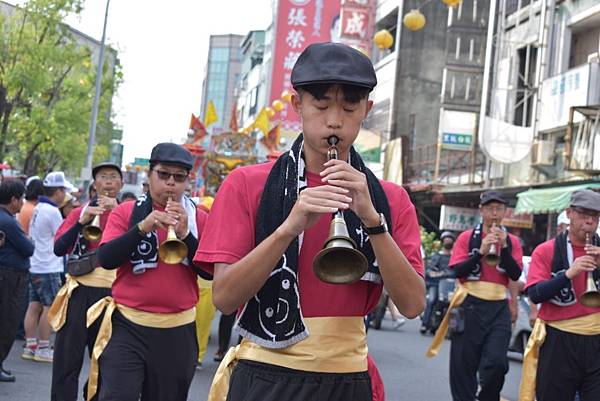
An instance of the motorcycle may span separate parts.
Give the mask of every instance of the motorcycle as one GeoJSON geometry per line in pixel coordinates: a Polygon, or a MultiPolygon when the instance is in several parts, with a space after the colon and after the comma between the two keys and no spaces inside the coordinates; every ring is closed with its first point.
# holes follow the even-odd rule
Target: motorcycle
{"type": "Polygon", "coordinates": [[[426,334],[428,330],[434,335],[437,330],[447,311],[456,287],[455,277],[449,273],[440,277],[437,286],[437,296],[430,315],[428,321],[423,322],[423,325],[421,329],[421,334],[426,334]]]}

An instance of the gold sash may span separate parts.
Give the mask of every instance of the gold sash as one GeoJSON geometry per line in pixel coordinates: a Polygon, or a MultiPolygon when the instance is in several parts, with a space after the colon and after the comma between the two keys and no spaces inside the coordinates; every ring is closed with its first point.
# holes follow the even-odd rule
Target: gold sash
{"type": "Polygon", "coordinates": [[[483,281],[468,281],[458,285],[445,315],[436,332],[431,344],[426,353],[426,357],[433,357],[437,355],[440,349],[448,329],[448,323],[450,312],[455,308],[461,305],[464,301],[467,295],[471,295],[484,300],[495,301],[506,299],[506,288],[500,284],[483,281]]]}
{"type": "Polygon", "coordinates": [[[116,269],[109,270],[101,267],[96,267],[93,271],[87,274],[80,276],[74,277],[79,283],[90,287],[107,288],[111,288],[113,283],[116,278],[116,269]]]}
{"type": "Polygon", "coordinates": [[[98,318],[105,311],[94,346],[91,360],[88,384],[88,393],[87,400],[90,401],[97,392],[98,380],[98,361],[100,356],[107,345],[112,335],[112,315],[116,308],[125,318],[136,324],[148,327],[159,328],[169,328],[178,327],[195,321],[195,308],[176,313],[152,313],[139,310],[116,303],[112,297],[105,297],[90,307],[87,312],[87,327],[89,328],[98,318]]]}
{"type": "Polygon", "coordinates": [[[53,329],[56,331],[60,330],[66,321],[66,318],[69,300],[73,291],[80,285],[72,276],[66,274],[66,281],[62,288],[60,289],[48,311],[48,321],[53,329]]]}
{"type": "Polygon", "coordinates": [[[539,359],[539,351],[545,340],[546,334],[546,324],[559,330],[581,335],[600,335],[600,313],[592,314],[558,321],[546,322],[538,318],[530,335],[524,354],[522,369],[522,374],[519,392],[519,401],[535,401],[535,396],[537,368],[539,359]]]}
{"type": "Polygon", "coordinates": [[[331,373],[350,373],[367,371],[367,348],[365,327],[363,317],[320,317],[318,318],[305,318],[305,323],[310,335],[305,339],[289,347],[281,349],[271,349],[260,346],[248,340],[244,339],[240,345],[230,349],[221,363],[214,377],[207,401],[225,401],[228,393],[231,374],[238,360],[242,359],[271,364],[287,368],[312,372],[331,373]]]}
{"type": "Polygon", "coordinates": [[[107,288],[111,288],[113,282],[116,277],[116,270],[108,270],[98,267],[94,271],[82,276],[76,277],[66,274],[66,282],[57,294],[49,310],[48,317],[48,321],[54,330],[57,331],[61,329],[65,323],[68,308],[68,304],[73,291],[81,284],[91,287],[107,288]]]}

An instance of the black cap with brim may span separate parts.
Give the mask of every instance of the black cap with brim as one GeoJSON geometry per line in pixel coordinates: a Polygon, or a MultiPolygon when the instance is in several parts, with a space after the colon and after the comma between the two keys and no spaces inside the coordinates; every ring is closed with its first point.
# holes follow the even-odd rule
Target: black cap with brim
{"type": "Polygon", "coordinates": [[[291,83],[294,88],[315,84],[337,84],[358,86],[371,90],[377,85],[377,79],[373,65],[367,56],[354,48],[344,44],[327,42],[310,44],[301,54],[294,65],[291,75],[291,83]]]}
{"type": "Polygon", "coordinates": [[[600,212],[600,193],[587,189],[583,190],[579,190],[574,192],[571,197],[570,206],[594,211],[600,212]]]}
{"type": "Polygon", "coordinates": [[[484,205],[493,201],[501,203],[505,205],[508,203],[507,201],[501,193],[497,191],[491,190],[485,192],[481,194],[480,201],[480,205],[484,205]]]}
{"type": "Polygon", "coordinates": [[[95,179],[97,173],[100,169],[105,168],[111,168],[116,170],[119,174],[122,180],[123,176],[122,171],[120,167],[117,164],[109,162],[103,162],[96,165],[92,168],[92,177],[95,179]]]}
{"type": "Polygon", "coordinates": [[[158,143],[152,150],[150,160],[150,164],[156,164],[160,163],[180,166],[189,171],[193,168],[193,157],[191,153],[180,145],[172,143],[158,143]]]}

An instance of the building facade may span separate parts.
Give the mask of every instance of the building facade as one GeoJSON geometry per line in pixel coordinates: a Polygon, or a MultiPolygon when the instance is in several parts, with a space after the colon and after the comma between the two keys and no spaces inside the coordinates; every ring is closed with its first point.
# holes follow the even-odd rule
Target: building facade
{"type": "Polygon", "coordinates": [[[218,120],[208,128],[211,133],[220,133],[228,130],[231,119],[232,110],[236,101],[235,96],[235,88],[240,78],[241,62],[241,43],[245,36],[232,34],[227,34],[223,35],[211,35],[209,41],[209,53],[203,83],[200,116],[205,116],[209,101],[214,102],[218,120]]]}

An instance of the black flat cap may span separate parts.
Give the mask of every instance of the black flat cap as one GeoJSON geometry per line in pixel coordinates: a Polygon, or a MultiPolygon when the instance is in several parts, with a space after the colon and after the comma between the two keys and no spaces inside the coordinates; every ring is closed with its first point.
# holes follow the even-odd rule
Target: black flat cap
{"type": "Polygon", "coordinates": [[[191,170],[193,166],[193,157],[190,152],[181,146],[173,143],[158,143],[152,150],[150,160],[151,164],[161,163],[177,165],[189,170],[191,170]]]}
{"type": "Polygon", "coordinates": [[[103,162],[96,165],[92,168],[92,177],[95,179],[97,173],[100,169],[105,168],[111,168],[116,170],[119,174],[122,180],[123,177],[121,168],[117,164],[109,162],[103,162]]]}
{"type": "Polygon", "coordinates": [[[497,191],[491,190],[490,190],[481,194],[480,201],[480,205],[484,205],[493,201],[501,203],[505,205],[508,203],[507,201],[501,193],[497,191]]]}
{"type": "Polygon", "coordinates": [[[294,66],[291,75],[291,83],[294,88],[312,84],[342,84],[359,86],[372,90],[378,82],[373,65],[368,57],[359,51],[345,44],[328,42],[326,43],[315,43],[310,45],[302,52],[294,66]]]}
{"type": "Polygon", "coordinates": [[[572,207],[576,207],[600,212],[600,193],[587,189],[575,191],[572,195],[570,205],[572,207]]]}

